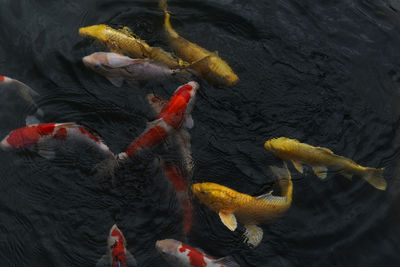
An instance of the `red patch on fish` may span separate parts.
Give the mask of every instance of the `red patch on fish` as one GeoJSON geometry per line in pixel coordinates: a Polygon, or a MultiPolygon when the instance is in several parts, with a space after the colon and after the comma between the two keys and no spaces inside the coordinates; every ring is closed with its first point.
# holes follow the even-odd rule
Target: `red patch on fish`
{"type": "Polygon", "coordinates": [[[59,128],[54,135],[54,138],[60,140],[65,140],[67,136],[67,129],[65,128],[59,128]]]}
{"type": "Polygon", "coordinates": [[[112,250],[112,267],[126,267],[126,259],[124,243],[124,239],[122,234],[118,228],[114,228],[111,234],[112,237],[116,237],[117,239],[114,244],[112,250]]]}
{"type": "Polygon", "coordinates": [[[0,82],[3,82],[5,79],[5,77],[1,75],[0,76],[0,82]]]}
{"type": "Polygon", "coordinates": [[[49,135],[53,133],[55,127],[55,123],[51,123],[47,124],[40,124],[36,126],[28,126],[21,128],[15,130],[10,133],[7,139],[8,144],[9,144],[14,147],[27,147],[31,145],[36,144],[40,138],[44,136],[49,135]]]}
{"type": "Polygon", "coordinates": [[[204,258],[204,254],[194,248],[182,243],[181,247],[179,249],[180,252],[183,253],[187,251],[185,250],[189,250],[189,252],[187,255],[189,258],[191,266],[196,267],[206,267],[207,265],[204,258]]]}
{"type": "Polygon", "coordinates": [[[152,147],[161,143],[168,136],[168,132],[164,129],[164,127],[156,125],[150,129],[134,141],[132,143],[128,148],[125,153],[129,156],[133,155],[140,149],[152,147]]]}
{"type": "Polygon", "coordinates": [[[99,138],[94,135],[90,132],[83,128],[79,128],[79,131],[83,134],[87,135],[88,137],[96,142],[99,142],[100,140],[99,138]]]}
{"type": "Polygon", "coordinates": [[[164,164],[164,169],[167,177],[174,186],[175,191],[178,192],[182,192],[187,190],[187,182],[180,172],[176,166],[169,164],[164,164]]]}

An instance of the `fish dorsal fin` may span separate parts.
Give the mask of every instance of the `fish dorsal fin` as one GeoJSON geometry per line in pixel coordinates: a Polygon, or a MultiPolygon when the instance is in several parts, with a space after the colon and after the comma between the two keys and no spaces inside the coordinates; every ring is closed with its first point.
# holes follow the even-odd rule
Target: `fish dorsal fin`
{"type": "Polygon", "coordinates": [[[222,222],[229,230],[234,231],[237,227],[237,221],[235,216],[233,213],[225,211],[219,211],[219,216],[222,222]]]}
{"type": "Polygon", "coordinates": [[[258,246],[261,241],[263,237],[263,230],[259,227],[257,225],[251,224],[245,225],[245,227],[246,230],[244,234],[244,242],[248,244],[249,246],[254,247],[258,246]]]}
{"type": "Polygon", "coordinates": [[[303,168],[302,163],[299,162],[294,160],[291,160],[292,163],[296,170],[300,172],[301,173],[303,173],[303,168]]]}
{"type": "Polygon", "coordinates": [[[67,122],[65,123],[58,123],[57,122],[56,127],[61,128],[59,127],[72,128],[78,128],[82,127],[74,122],[67,122]]]}
{"type": "Polygon", "coordinates": [[[191,63],[190,64],[188,67],[189,68],[196,68],[197,65],[200,65],[204,63],[205,62],[209,61],[212,56],[213,55],[208,55],[210,56],[206,56],[198,60],[191,63]]]}
{"type": "Polygon", "coordinates": [[[329,154],[334,154],[333,151],[330,150],[330,149],[322,147],[315,147],[319,150],[325,152],[329,154]]]}
{"type": "Polygon", "coordinates": [[[226,267],[239,267],[241,266],[237,263],[235,261],[232,256],[227,256],[225,257],[213,260],[213,263],[219,265],[226,267]]]}
{"type": "Polygon", "coordinates": [[[324,166],[312,166],[312,169],[314,173],[317,177],[321,179],[325,179],[327,175],[327,168],[324,166]]]}
{"type": "Polygon", "coordinates": [[[115,77],[105,76],[113,85],[117,87],[121,87],[124,81],[124,78],[122,77],[115,77]]]}
{"type": "Polygon", "coordinates": [[[32,115],[28,115],[25,120],[26,124],[26,126],[37,124],[41,123],[40,122],[40,121],[36,116],[32,115]]]}
{"type": "Polygon", "coordinates": [[[116,30],[124,34],[134,38],[136,39],[140,39],[129,27],[125,26],[123,26],[123,27],[116,30]]]}

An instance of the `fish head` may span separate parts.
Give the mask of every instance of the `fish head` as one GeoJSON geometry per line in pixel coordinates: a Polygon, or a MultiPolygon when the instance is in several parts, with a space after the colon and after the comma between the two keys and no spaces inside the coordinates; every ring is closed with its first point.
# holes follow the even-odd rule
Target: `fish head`
{"type": "Polygon", "coordinates": [[[90,55],[86,56],[82,58],[82,62],[83,62],[85,66],[97,72],[103,68],[101,67],[108,65],[107,54],[106,52],[97,52],[90,55]]]}
{"type": "Polygon", "coordinates": [[[100,25],[96,25],[85,27],[80,28],[79,30],[79,34],[84,37],[88,37],[101,41],[106,42],[107,40],[106,31],[109,27],[107,25],[101,24],[100,25]]]}
{"type": "Polygon", "coordinates": [[[126,266],[126,242],[124,237],[120,229],[114,224],[111,229],[110,232],[108,240],[108,244],[110,255],[112,258],[112,266],[126,266]]]}
{"type": "Polygon", "coordinates": [[[162,240],[158,240],[155,245],[155,246],[157,250],[166,261],[174,265],[179,265],[180,260],[179,259],[179,254],[178,250],[179,248],[182,244],[182,242],[172,239],[166,239],[162,240]]]}
{"type": "Polygon", "coordinates": [[[264,143],[264,148],[274,153],[278,153],[281,154],[285,152],[289,152],[294,149],[299,142],[297,140],[284,137],[278,137],[280,138],[275,138],[268,140],[264,143]]]}
{"type": "Polygon", "coordinates": [[[218,212],[218,211],[223,210],[232,209],[231,205],[234,205],[234,202],[237,192],[227,187],[214,183],[199,183],[191,185],[192,192],[198,197],[200,201],[211,209],[218,212]]]}
{"type": "Polygon", "coordinates": [[[234,72],[228,64],[216,54],[211,55],[206,57],[198,62],[194,64],[193,68],[201,73],[207,81],[214,85],[219,86],[232,86],[236,84],[239,80],[239,78],[234,72]],[[204,70],[210,70],[205,72],[204,70]]]}

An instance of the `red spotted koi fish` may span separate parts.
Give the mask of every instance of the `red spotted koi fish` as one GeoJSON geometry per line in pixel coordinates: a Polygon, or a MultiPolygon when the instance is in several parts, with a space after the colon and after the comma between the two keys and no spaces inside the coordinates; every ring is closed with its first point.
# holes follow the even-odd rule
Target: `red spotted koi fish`
{"type": "Polygon", "coordinates": [[[139,151],[146,149],[156,146],[165,141],[168,136],[180,128],[184,122],[188,128],[193,127],[193,121],[190,114],[192,109],[196,91],[200,87],[197,82],[192,81],[179,87],[175,92],[169,101],[164,107],[154,121],[150,122],[144,132],[129,145],[126,151],[119,154],[119,159],[134,158],[139,151]]]}
{"type": "Polygon", "coordinates": [[[23,127],[12,131],[0,142],[0,148],[5,151],[25,149],[35,152],[44,158],[51,159],[55,157],[57,149],[59,146],[59,141],[66,141],[70,140],[77,141],[82,141],[95,149],[106,156],[114,158],[113,154],[110,150],[107,145],[104,144],[100,137],[92,133],[86,127],[70,122],[68,123],[42,123],[23,127]]]}
{"type": "MultiPolygon", "coordinates": [[[[190,231],[192,224],[193,209],[188,192],[188,181],[190,181],[192,177],[193,167],[193,163],[191,155],[190,135],[185,127],[181,127],[180,129],[170,136],[167,143],[172,144],[173,149],[180,151],[179,161],[182,161],[182,165],[170,160],[163,160],[162,166],[167,177],[174,187],[177,197],[182,205],[184,230],[186,234],[190,231]]],[[[153,94],[148,94],[147,99],[155,114],[159,114],[163,108],[167,103],[167,101],[158,97],[153,94]]]]}
{"type": "Polygon", "coordinates": [[[33,98],[38,96],[39,94],[27,85],[17,80],[4,76],[0,75],[0,95],[3,103],[7,103],[7,109],[10,109],[9,105],[15,106],[18,105],[18,98],[23,100],[23,102],[28,104],[34,107],[34,111],[26,117],[26,124],[38,123],[43,116],[44,115],[43,111],[39,108],[37,106],[33,99],[33,98]]]}
{"type": "Polygon", "coordinates": [[[198,249],[189,246],[179,241],[172,239],[166,239],[164,240],[160,240],[156,242],[156,248],[163,257],[171,266],[178,267],[239,267],[239,265],[229,256],[218,259],[215,259],[209,256],[198,249]]]}
{"type": "Polygon", "coordinates": [[[173,79],[183,82],[190,80],[191,76],[192,76],[189,71],[182,69],[172,69],[162,64],[150,59],[143,59],[133,58],[110,52],[97,52],[83,58],[82,60],[85,66],[102,75],[110,81],[114,85],[120,88],[125,80],[130,86],[137,86],[144,82],[151,82],[156,84],[168,79],[173,79]]]}
{"type": "Polygon", "coordinates": [[[123,234],[118,227],[114,224],[111,229],[109,235],[107,243],[108,243],[108,250],[106,254],[97,262],[96,267],[132,267],[137,266],[136,260],[130,252],[126,248],[127,244],[123,234]]]}

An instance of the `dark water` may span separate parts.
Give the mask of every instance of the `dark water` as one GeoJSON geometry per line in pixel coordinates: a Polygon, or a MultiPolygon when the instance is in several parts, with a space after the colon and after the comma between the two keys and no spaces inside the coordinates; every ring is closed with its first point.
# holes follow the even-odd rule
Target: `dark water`
{"type": "MultiPolygon", "coordinates": [[[[182,36],[212,51],[217,51],[234,69],[242,81],[232,88],[215,88],[202,81],[193,113],[195,127],[191,130],[193,155],[196,166],[193,181],[213,181],[251,195],[264,194],[275,180],[266,166],[280,162],[262,147],[266,139],[282,136],[296,138],[307,143],[326,147],[365,166],[384,167],[388,190],[379,192],[361,179],[348,180],[341,175],[332,173],[322,182],[307,167],[303,176],[292,169],[294,184],[293,204],[285,216],[264,226],[264,239],[256,249],[249,249],[240,242],[240,232],[232,233],[221,224],[217,215],[195,201],[196,209],[193,229],[189,236],[189,243],[217,257],[230,254],[243,266],[400,266],[400,203],[398,178],[400,75],[400,4],[395,0],[252,1],[248,0],[190,1],[169,1],[173,26],[182,36]]],[[[93,175],[89,155],[77,155],[50,161],[28,154],[0,152],[0,266],[93,266],[105,252],[108,230],[117,222],[128,241],[128,248],[135,256],[140,266],[166,266],[154,248],[155,240],[167,238],[183,239],[180,208],[172,189],[153,160],[122,170],[118,173],[118,185],[114,188],[93,175]]],[[[114,152],[121,152],[144,128],[151,118],[144,96],[152,90],[112,86],[107,80],[84,67],[80,59],[87,54],[105,49],[78,36],[78,27],[102,23],[128,26],[151,45],[168,48],[161,31],[163,17],[155,1],[49,1],[2,0],[0,10],[0,73],[24,81],[42,95],[37,104],[46,112],[45,122],[63,122],[72,121],[92,127],[99,133],[114,152]]],[[[14,128],[23,126],[28,109],[15,113],[2,108],[1,134],[5,135],[14,128]]],[[[152,91],[167,98],[175,89],[177,84],[167,84],[152,91]]]]}

